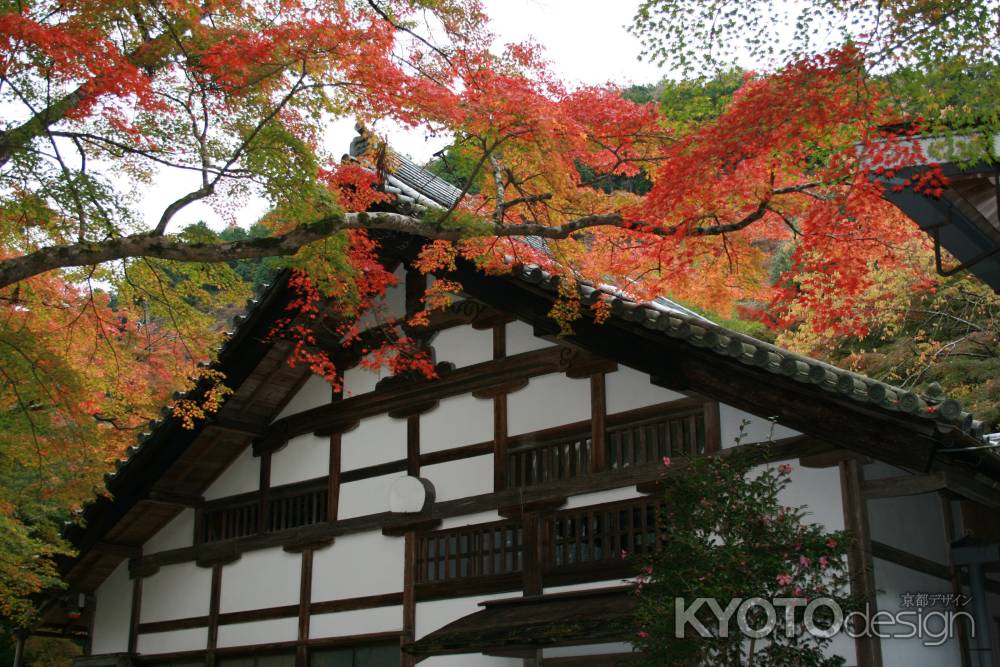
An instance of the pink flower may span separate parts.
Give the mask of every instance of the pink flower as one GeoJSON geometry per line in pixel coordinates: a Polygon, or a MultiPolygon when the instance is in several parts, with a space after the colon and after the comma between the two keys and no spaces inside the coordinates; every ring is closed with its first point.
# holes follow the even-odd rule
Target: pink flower
{"type": "Polygon", "coordinates": [[[811,559],[803,555],[804,556],[800,556],[799,562],[802,567],[806,568],[811,567],[812,563],[811,559]]]}
{"type": "Polygon", "coordinates": [[[803,590],[800,586],[796,586],[794,590],[793,595],[796,597],[802,597],[803,595],[803,590]]]}
{"type": "Polygon", "coordinates": [[[649,635],[646,631],[640,630],[637,634],[637,636],[641,639],[648,639],[649,635]]]}
{"type": "Polygon", "coordinates": [[[665,467],[669,467],[670,466],[672,462],[671,457],[667,456],[662,457],[662,462],[665,467]]]}
{"type": "Polygon", "coordinates": [[[620,558],[622,559],[626,559],[628,556],[628,552],[624,549],[622,549],[620,553],[620,558]]]}
{"type": "Polygon", "coordinates": [[[820,567],[824,570],[828,568],[829,564],[829,560],[826,556],[821,556],[819,559],[819,563],[820,567]]]}
{"type": "Polygon", "coordinates": [[[778,471],[782,474],[786,475],[792,473],[792,465],[785,463],[778,466],[778,471]]]}
{"type": "Polygon", "coordinates": [[[777,583],[782,586],[786,586],[790,584],[792,580],[791,576],[787,574],[781,574],[776,577],[777,583]]]}
{"type": "Polygon", "coordinates": [[[649,564],[648,564],[643,567],[643,572],[647,575],[652,575],[653,571],[653,566],[649,564]]]}
{"type": "Polygon", "coordinates": [[[838,544],[838,543],[835,539],[831,538],[826,542],[826,546],[831,549],[833,549],[837,548],[838,544]]]}

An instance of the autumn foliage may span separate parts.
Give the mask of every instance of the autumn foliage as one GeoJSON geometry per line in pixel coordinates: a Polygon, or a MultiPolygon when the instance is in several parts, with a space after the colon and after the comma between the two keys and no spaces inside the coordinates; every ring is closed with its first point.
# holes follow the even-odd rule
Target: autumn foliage
{"type": "MultiPolygon", "coordinates": [[[[615,285],[641,301],[665,294],[724,315],[753,311],[773,324],[857,333],[867,326],[861,306],[878,299],[878,272],[890,272],[907,289],[926,280],[927,244],[882,197],[881,175],[922,159],[910,138],[920,124],[890,109],[878,87],[864,77],[863,55],[849,46],[800,60],[776,74],[750,74],[719,115],[692,123],[671,123],[656,105],[628,102],[614,85],[575,87],[552,77],[540,48],[530,44],[495,48],[480,6],[461,0],[234,0],[139,2],[99,0],[0,4],[0,232],[0,390],[4,434],[0,446],[0,519],[7,544],[0,552],[0,613],[23,620],[29,611],[21,596],[53,583],[49,555],[64,550],[57,527],[102,487],[99,478],[178,387],[189,386],[220,339],[216,313],[242,305],[248,292],[226,261],[285,255],[298,299],[272,335],[295,339],[294,359],[337,383],[330,346],[360,346],[365,364],[433,375],[429,359],[408,335],[406,323],[380,315],[381,296],[397,280],[380,262],[369,230],[396,230],[427,238],[420,269],[443,272],[461,255],[490,272],[506,272],[512,262],[534,262],[561,276],[615,285]],[[337,164],[344,147],[325,148],[323,130],[336,117],[353,117],[370,124],[387,117],[422,131],[454,137],[452,152],[467,166],[462,197],[449,208],[365,215],[358,212],[389,203],[377,171],[392,168],[391,152],[377,146],[357,164],[337,164]],[[269,238],[221,242],[177,221],[185,208],[202,201],[232,220],[239,203],[254,197],[267,201],[269,238]],[[652,182],[648,195],[607,188],[613,178],[639,175],[652,182]],[[772,257],[782,247],[790,253],[789,269],[772,281],[772,257]],[[168,204],[150,214],[145,196],[155,188],[169,193],[168,204]],[[526,234],[546,239],[547,250],[520,240],[526,234]],[[381,325],[379,336],[364,337],[371,321],[381,325]],[[880,131],[889,123],[906,131],[880,131]]],[[[574,290],[566,289],[552,313],[567,327],[583,314],[574,290]]],[[[209,405],[176,403],[174,413],[192,423],[226,396],[221,384],[209,405]]],[[[443,305],[460,286],[441,279],[423,301],[428,310],[443,305]]],[[[943,178],[930,168],[913,187],[939,197],[943,178]]]]}

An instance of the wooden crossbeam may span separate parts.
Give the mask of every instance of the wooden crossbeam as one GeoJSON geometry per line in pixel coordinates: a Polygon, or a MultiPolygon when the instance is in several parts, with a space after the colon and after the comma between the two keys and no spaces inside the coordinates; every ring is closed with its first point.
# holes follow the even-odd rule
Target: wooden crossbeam
{"type": "Polygon", "coordinates": [[[995,488],[968,476],[953,471],[912,475],[906,475],[882,479],[865,481],[862,485],[862,493],[866,499],[897,497],[930,493],[941,491],[948,491],[963,498],[977,502],[992,508],[1000,508],[1000,488],[995,488]]]}

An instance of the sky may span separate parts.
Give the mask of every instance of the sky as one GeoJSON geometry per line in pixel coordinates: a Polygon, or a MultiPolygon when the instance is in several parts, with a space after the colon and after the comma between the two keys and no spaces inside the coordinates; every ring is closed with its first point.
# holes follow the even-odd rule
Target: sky
{"type": "MultiPolygon", "coordinates": [[[[599,84],[611,82],[621,85],[655,83],[666,73],[650,63],[638,61],[640,42],[625,30],[638,8],[638,0],[486,0],[485,8],[492,21],[491,28],[501,44],[533,40],[543,46],[552,69],[566,84],[599,84]]],[[[241,226],[248,226],[266,211],[266,202],[251,200],[222,218],[206,204],[198,203],[190,206],[176,216],[170,226],[175,231],[202,219],[217,230],[234,220],[241,226]]],[[[373,129],[387,137],[392,148],[423,163],[448,143],[447,137],[427,138],[423,131],[381,123],[373,129]]],[[[177,173],[163,173],[151,189],[144,193],[143,209],[152,225],[184,184],[177,173]]],[[[332,123],[327,131],[325,145],[333,154],[346,153],[355,134],[353,119],[345,118],[332,123]]],[[[192,181],[191,190],[199,185],[192,181]]]]}

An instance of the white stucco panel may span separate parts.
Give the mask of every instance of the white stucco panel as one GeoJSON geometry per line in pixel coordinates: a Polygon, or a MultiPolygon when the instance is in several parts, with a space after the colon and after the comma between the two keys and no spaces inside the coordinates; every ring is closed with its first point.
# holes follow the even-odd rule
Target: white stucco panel
{"type": "Polygon", "coordinates": [[[330,437],[326,436],[322,437],[311,434],[307,434],[290,439],[285,446],[271,455],[271,486],[278,486],[307,480],[326,475],[329,469],[330,437]]]}
{"type": "Polygon", "coordinates": [[[407,475],[405,470],[397,473],[341,484],[338,508],[338,519],[344,519],[389,511],[389,499],[392,482],[396,478],[407,475]]]}
{"type": "Polygon", "coordinates": [[[479,399],[469,394],[443,399],[436,408],[420,416],[420,445],[422,453],[428,453],[465,445],[493,440],[493,399],[479,399]]]}
{"type": "Polygon", "coordinates": [[[458,368],[493,360],[493,334],[491,329],[479,330],[474,328],[470,325],[463,325],[443,330],[436,335],[432,342],[435,352],[435,361],[440,362],[451,362],[458,368]]]}
{"type": "MultiPolygon", "coordinates": [[[[832,531],[843,530],[845,526],[843,514],[843,503],[839,467],[809,468],[800,465],[797,459],[783,462],[792,465],[790,483],[779,495],[780,502],[785,506],[794,507],[806,506],[807,515],[803,518],[806,523],[817,523],[832,531]]],[[[779,466],[782,462],[774,462],[772,466],[779,466]]]]}
{"type": "Polygon", "coordinates": [[[496,521],[501,519],[499,512],[494,510],[494,511],[481,512],[453,517],[443,519],[439,528],[441,530],[446,530],[454,528],[496,521]]]}
{"type": "Polygon", "coordinates": [[[152,622],[207,615],[209,613],[211,580],[211,569],[199,567],[193,562],[188,562],[164,566],[156,573],[144,579],[143,584],[140,617],[141,622],[152,622]]]}
{"type": "Polygon", "coordinates": [[[298,603],[300,586],[301,554],[288,553],[279,548],[244,552],[239,560],[224,567],[222,573],[220,607],[221,613],[259,609],[298,603]]]}
{"type": "Polygon", "coordinates": [[[207,628],[194,628],[165,632],[141,634],[137,636],[137,652],[146,655],[186,651],[203,650],[207,647],[207,628]]]}
{"type": "Polygon", "coordinates": [[[310,618],[310,639],[314,639],[334,637],[346,637],[355,635],[382,632],[401,631],[403,611],[401,605],[380,607],[342,612],[314,615],[310,618]]]}
{"type": "Polygon", "coordinates": [[[192,507],[183,510],[143,545],[143,554],[148,555],[167,550],[189,547],[193,545],[195,517],[195,511],[192,507]]]}
{"type": "Polygon", "coordinates": [[[251,446],[247,446],[237,457],[210,485],[203,495],[206,500],[211,500],[249,492],[258,491],[260,482],[260,458],[253,455],[251,446]]]}
{"type": "Polygon", "coordinates": [[[374,370],[359,365],[345,371],[342,380],[344,397],[350,397],[374,391],[377,383],[387,372],[382,369],[374,370]]]}
{"type": "Polygon", "coordinates": [[[532,327],[524,322],[517,321],[506,324],[506,353],[508,356],[525,352],[551,347],[555,344],[544,339],[534,336],[532,327]]]}
{"type": "MultiPolygon", "coordinates": [[[[906,593],[951,594],[951,588],[949,582],[876,558],[873,563],[876,588],[878,589],[877,604],[879,611],[895,615],[901,612],[915,610],[903,606],[901,596],[906,593]]],[[[881,640],[884,665],[905,665],[909,667],[961,667],[959,642],[955,631],[952,639],[937,647],[923,646],[924,641],[939,642],[931,636],[921,638],[889,638],[884,636],[881,640]]],[[[909,629],[902,625],[891,625],[887,622],[878,624],[880,631],[888,635],[908,633],[909,629]]],[[[926,620],[927,629],[936,634],[943,628],[940,617],[926,620]]],[[[925,612],[939,612],[949,610],[940,606],[936,608],[928,608],[925,612]]],[[[908,620],[913,623],[918,620],[911,616],[908,620]]],[[[958,611],[972,611],[967,608],[958,611]]]]}
{"type": "Polygon", "coordinates": [[[949,547],[946,543],[942,507],[937,494],[924,494],[909,496],[871,499],[867,501],[871,539],[915,554],[940,563],[947,563],[949,559],[949,547]]]}
{"type": "Polygon", "coordinates": [[[637,498],[645,495],[639,493],[634,486],[627,486],[618,488],[572,496],[567,499],[567,503],[559,509],[570,509],[637,498]]]}
{"type": "Polygon", "coordinates": [[[606,409],[608,414],[613,414],[639,408],[677,400],[685,398],[683,394],[665,389],[650,383],[648,374],[633,369],[619,364],[618,371],[606,374],[605,379],[606,409]]]}
{"type": "Polygon", "coordinates": [[[406,457],[406,419],[393,419],[387,415],[379,415],[361,421],[357,428],[341,435],[341,470],[350,470],[402,459],[406,457]]]}
{"type": "Polygon", "coordinates": [[[398,537],[385,537],[379,531],[338,536],[332,546],[315,552],[313,558],[312,601],[317,602],[388,593],[398,593],[403,590],[404,540],[398,537]]]}
{"type": "Polygon", "coordinates": [[[132,583],[128,574],[128,561],[124,559],[96,590],[96,607],[92,638],[92,654],[123,652],[128,650],[129,629],[131,613],[132,583]]]}
{"type": "Polygon", "coordinates": [[[527,387],[508,395],[508,435],[515,435],[590,419],[591,415],[590,383],[589,379],[571,379],[561,372],[532,378],[527,387]]]}
{"type": "Polygon", "coordinates": [[[721,447],[727,448],[735,445],[741,429],[741,423],[748,422],[743,429],[743,434],[740,444],[746,444],[764,442],[800,435],[800,433],[770,420],[771,415],[756,416],[724,404],[720,404],[721,447]]]}
{"type": "Polygon", "coordinates": [[[220,648],[280,642],[297,640],[298,630],[298,618],[287,618],[234,624],[220,625],[218,629],[218,637],[217,644],[220,648]]]}
{"type": "Polygon", "coordinates": [[[275,420],[320,406],[331,402],[333,393],[332,387],[322,376],[311,375],[275,418],[275,420]]]}
{"type": "Polygon", "coordinates": [[[493,453],[449,462],[421,467],[420,475],[434,484],[437,502],[493,492],[493,453]]]}

